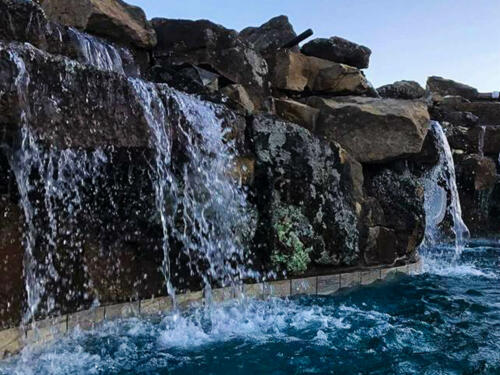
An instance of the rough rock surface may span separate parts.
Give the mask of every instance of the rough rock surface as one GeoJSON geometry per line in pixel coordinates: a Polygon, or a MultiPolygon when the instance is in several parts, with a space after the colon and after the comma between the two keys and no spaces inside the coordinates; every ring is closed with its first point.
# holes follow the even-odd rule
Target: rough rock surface
{"type": "Polygon", "coordinates": [[[394,166],[368,166],[365,175],[365,187],[368,197],[365,212],[368,231],[366,235],[365,255],[365,261],[369,264],[381,261],[391,264],[402,259],[413,259],[416,255],[416,249],[420,244],[423,238],[425,229],[425,214],[423,206],[424,198],[424,189],[416,177],[410,173],[406,167],[394,166]]]}
{"type": "Polygon", "coordinates": [[[362,69],[368,68],[371,54],[371,50],[367,47],[354,43],[342,38],[334,36],[328,39],[322,38],[315,39],[307,43],[302,47],[301,51],[306,55],[312,56],[348,65],[362,69]]]}
{"type": "Polygon", "coordinates": [[[42,139],[60,147],[96,147],[106,145],[114,145],[118,147],[140,147],[148,144],[148,129],[143,110],[135,98],[132,86],[124,76],[91,68],[61,57],[54,57],[27,45],[0,43],[0,63],[2,67],[0,71],[0,122],[8,133],[16,132],[22,122],[20,118],[24,111],[32,127],[42,139]],[[16,59],[25,61],[17,66],[16,59]]]}
{"type": "Polygon", "coordinates": [[[311,261],[316,264],[332,266],[357,264],[360,260],[358,225],[359,205],[363,179],[361,165],[353,160],[336,144],[323,142],[314,137],[306,130],[296,125],[264,116],[256,116],[251,125],[252,140],[256,157],[255,197],[259,213],[259,221],[255,243],[256,251],[269,255],[275,251],[292,257],[294,252],[299,254],[309,249],[307,253],[311,261]],[[287,223],[287,216],[291,220],[290,225],[302,244],[290,247],[280,239],[281,226],[287,223]]]}
{"type": "Polygon", "coordinates": [[[460,96],[469,100],[475,100],[478,96],[478,91],[474,88],[470,86],[451,80],[436,76],[428,77],[427,88],[431,93],[436,94],[441,97],[450,96],[460,96]]]}
{"type": "MultiPolygon", "coordinates": [[[[297,36],[292,26],[289,21],[287,16],[282,15],[273,18],[259,27],[248,27],[241,31],[239,35],[242,39],[252,44],[254,48],[263,53],[270,52],[278,49],[293,39],[297,36]]],[[[298,52],[298,46],[293,49],[298,52]]]]}
{"type": "Polygon", "coordinates": [[[307,92],[338,95],[366,95],[375,96],[376,92],[360,70],[356,68],[322,59],[288,51],[279,51],[268,58],[272,86],[277,89],[296,92],[307,92]]]}
{"type": "Polygon", "coordinates": [[[307,104],[321,110],[316,129],[316,134],[339,143],[345,148],[359,161],[368,163],[388,161],[420,152],[429,126],[429,116],[426,105],[422,102],[416,101],[351,97],[331,99],[316,97],[307,98],[307,104]]]}
{"type": "Polygon", "coordinates": [[[398,81],[391,84],[385,85],[376,89],[381,97],[385,98],[404,99],[419,99],[424,97],[426,93],[419,83],[414,81],[398,81]]]}
{"type": "Polygon", "coordinates": [[[120,0],[42,0],[41,4],[47,15],[51,19],[64,25],[72,26],[84,31],[107,38],[110,40],[120,43],[146,49],[154,47],[156,43],[156,37],[155,32],[147,20],[144,12],[139,8],[128,4],[120,0]]]}
{"type": "Polygon", "coordinates": [[[319,109],[309,106],[300,102],[288,99],[276,99],[275,104],[276,114],[282,118],[286,120],[299,125],[307,129],[313,133],[316,129],[316,123],[318,119],[320,113],[319,109]]]}
{"type": "Polygon", "coordinates": [[[157,18],[152,21],[158,37],[158,44],[153,53],[155,64],[166,67],[174,65],[193,64],[214,71],[223,77],[230,83],[236,83],[244,85],[252,99],[259,107],[263,106],[268,94],[268,89],[266,79],[268,72],[267,64],[260,54],[249,45],[241,40],[236,31],[230,30],[206,20],[195,21],[164,19],[157,18]]]}

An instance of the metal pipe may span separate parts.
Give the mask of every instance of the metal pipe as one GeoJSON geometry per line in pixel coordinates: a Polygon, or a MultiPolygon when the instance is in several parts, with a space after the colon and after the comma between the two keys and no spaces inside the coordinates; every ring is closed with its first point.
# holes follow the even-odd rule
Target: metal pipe
{"type": "Polygon", "coordinates": [[[292,48],[296,46],[303,41],[313,35],[313,31],[312,29],[308,29],[281,47],[280,49],[288,49],[292,48]]]}

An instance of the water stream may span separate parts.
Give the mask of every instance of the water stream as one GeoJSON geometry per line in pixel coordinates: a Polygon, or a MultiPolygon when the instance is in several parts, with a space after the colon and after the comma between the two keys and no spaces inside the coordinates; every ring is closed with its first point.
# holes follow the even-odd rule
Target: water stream
{"type": "Polygon", "coordinates": [[[431,127],[429,131],[434,133],[437,140],[440,151],[438,164],[424,176],[425,200],[426,222],[425,238],[422,248],[433,247],[446,240],[447,236],[443,229],[442,224],[448,216],[451,220],[451,230],[453,234],[456,254],[459,255],[464,248],[465,242],[469,235],[469,231],[462,218],[462,213],[456,180],[455,167],[452,152],[445,134],[441,126],[438,122],[432,122],[431,127]]]}

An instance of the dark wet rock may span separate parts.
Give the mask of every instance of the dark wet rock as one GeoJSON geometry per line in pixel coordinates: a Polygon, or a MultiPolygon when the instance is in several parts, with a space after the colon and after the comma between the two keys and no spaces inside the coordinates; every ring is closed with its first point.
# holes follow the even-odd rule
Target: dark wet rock
{"type": "Polygon", "coordinates": [[[315,39],[307,43],[302,47],[301,51],[306,55],[312,56],[348,65],[362,69],[368,68],[371,54],[371,50],[367,47],[360,45],[336,36],[328,39],[324,38],[315,39]]]}
{"type": "Polygon", "coordinates": [[[479,123],[482,125],[500,125],[500,102],[471,102],[469,103],[462,103],[451,106],[450,107],[455,110],[460,111],[469,112],[478,117],[479,117],[479,123]]]}
{"type": "Polygon", "coordinates": [[[439,108],[434,108],[431,112],[431,116],[433,120],[441,122],[445,122],[449,123],[453,126],[458,126],[470,128],[475,127],[479,125],[479,117],[478,117],[470,112],[454,111],[442,110],[438,107],[439,108]]]}
{"type": "Polygon", "coordinates": [[[429,126],[429,115],[425,103],[417,101],[352,97],[329,99],[317,97],[312,97],[307,99],[307,104],[321,110],[315,133],[329,140],[338,142],[345,148],[358,160],[362,162],[383,162],[416,154],[420,152],[429,126]]]}
{"type": "Polygon", "coordinates": [[[289,99],[275,99],[274,103],[277,115],[286,120],[299,125],[307,129],[312,132],[316,131],[316,123],[320,114],[320,110],[299,102],[289,99]]]}
{"type": "Polygon", "coordinates": [[[164,67],[192,64],[214,72],[225,78],[228,83],[235,83],[244,85],[252,99],[259,107],[264,106],[268,94],[268,90],[266,77],[268,72],[266,61],[251,46],[240,39],[237,32],[205,20],[196,21],[164,19],[158,18],[151,20],[158,36],[158,44],[153,53],[155,64],[164,67]]]}
{"type": "Polygon", "coordinates": [[[297,257],[307,255],[313,263],[326,266],[355,265],[360,261],[358,229],[358,220],[363,177],[361,165],[353,160],[337,145],[320,141],[304,129],[296,125],[265,116],[256,116],[252,123],[252,140],[256,157],[254,192],[259,214],[259,221],[255,243],[256,251],[269,257],[274,253],[278,255],[293,256],[290,249],[280,231],[286,231],[288,237],[295,236],[301,241],[296,242],[297,257]],[[288,213],[290,217],[290,222],[283,214],[276,217],[276,213],[288,213]]]}
{"type": "Polygon", "coordinates": [[[441,151],[439,142],[436,136],[435,132],[428,131],[423,144],[421,151],[417,154],[409,158],[409,160],[412,170],[420,174],[428,170],[437,165],[440,159],[440,153],[441,151]]]}
{"type": "Polygon", "coordinates": [[[498,231],[498,220],[495,214],[495,208],[498,204],[498,199],[495,190],[498,185],[498,179],[495,162],[491,159],[477,154],[468,154],[457,158],[456,167],[457,181],[464,220],[470,231],[473,236],[487,235],[498,231]]]}
{"type": "Polygon", "coordinates": [[[495,155],[500,153],[500,126],[485,126],[484,143],[484,153],[489,154],[493,154],[495,155]]]}
{"type": "Polygon", "coordinates": [[[365,207],[366,223],[368,230],[365,236],[366,240],[364,257],[367,264],[374,264],[383,261],[390,265],[398,260],[413,259],[416,255],[417,249],[423,239],[425,228],[424,195],[424,189],[417,178],[405,167],[395,168],[388,166],[366,166],[365,181],[366,194],[372,198],[367,198],[367,203],[365,207]]]}
{"type": "Polygon", "coordinates": [[[115,42],[144,49],[152,49],[156,44],[156,35],[154,30],[147,20],[144,12],[138,7],[130,5],[120,0],[42,0],[41,4],[45,12],[50,19],[61,24],[75,27],[80,30],[103,37],[115,42]]]}
{"type": "Polygon", "coordinates": [[[25,112],[33,129],[43,140],[60,147],[94,147],[105,145],[114,145],[118,147],[142,147],[148,144],[148,129],[142,108],[135,98],[133,89],[126,77],[115,73],[102,71],[79,64],[65,58],[51,56],[28,45],[12,44],[0,44],[0,76],[0,122],[8,133],[16,132],[21,123],[21,114],[25,112]],[[16,59],[23,59],[28,79],[22,79],[24,73],[16,63],[16,59]],[[27,85],[19,91],[15,82],[19,76],[27,85]]]}
{"type": "MultiPolygon", "coordinates": [[[[263,53],[270,52],[280,48],[292,40],[297,36],[292,26],[289,21],[287,16],[282,15],[273,18],[259,27],[250,27],[246,28],[239,33],[240,38],[252,44],[254,48],[263,53]]],[[[293,50],[298,51],[297,46],[293,50]]]]}
{"type": "Polygon", "coordinates": [[[472,87],[455,81],[436,76],[428,77],[427,84],[427,88],[431,93],[436,94],[440,97],[451,96],[460,96],[469,100],[473,100],[477,98],[479,93],[476,89],[472,87]]]}
{"type": "Polygon", "coordinates": [[[377,94],[362,72],[356,68],[322,59],[314,57],[306,56],[302,54],[289,51],[280,51],[268,57],[269,66],[272,86],[276,89],[295,92],[307,92],[337,95],[361,95],[376,96],[377,94]]]}
{"type": "Polygon", "coordinates": [[[20,208],[18,202],[19,197],[17,191],[14,175],[9,166],[7,159],[0,150],[0,329],[4,329],[18,325],[21,319],[21,314],[24,298],[24,286],[23,267],[24,253],[22,229],[22,224],[24,219],[20,208]]]}
{"type": "Polygon", "coordinates": [[[426,93],[419,83],[414,81],[397,81],[397,82],[379,87],[377,91],[381,97],[385,98],[404,99],[419,99],[424,97],[426,93]]]}
{"type": "Polygon", "coordinates": [[[442,125],[447,137],[449,143],[452,150],[459,150],[466,153],[476,153],[480,152],[480,146],[482,134],[482,130],[478,127],[472,128],[468,128],[460,126],[456,126],[447,122],[443,122],[442,125]]]}

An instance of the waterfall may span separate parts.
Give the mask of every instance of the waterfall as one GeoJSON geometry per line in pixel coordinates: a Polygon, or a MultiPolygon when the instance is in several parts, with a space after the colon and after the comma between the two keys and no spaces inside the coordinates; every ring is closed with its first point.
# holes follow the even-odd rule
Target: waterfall
{"type": "Polygon", "coordinates": [[[78,292],[71,290],[72,282],[70,273],[66,281],[59,272],[67,267],[78,255],[82,245],[77,220],[79,214],[83,207],[83,191],[91,189],[100,173],[103,164],[108,161],[102,150],[89,151],[69,149],[59,150],[43,145],[35,133],[30,127],[29,99],[26,94],[30,79],[23,60],[12,51],[10,57],[17,67],[19,72],[15,82],[19,97],[23,104],[20,119],[20,140],[17,147],[1,146],[7,155],[10,166],[15,176],[20,195],[20,203],[25,219],[24,241],[25,251],[24,263],[25,285],[27,297],[27,308],[23,320],[25,324],[31,322],[37,314],[49,315],[57,307],[54,294],[47,290],[50,284],[66,283],[68,289],[67,296],[78,292]],[[63,260],[60,251],[66,251],[67,260],[63,260]],[[45,310],[41,309],[41,302],[45,302],[45,310]]]}
{"type": "Polygon", "coordinates": [[[79,51],[84,63],[91,65],[99,69],[124,74],[124,69],[121,55],[117,48],[110,44],[104,42],[93,36],[81,32],[73,28],[68,28],[71,35],[77,43],[79,51]]]}
{"type": "Polygon", "coordinates": [[[484,157],[484,145],[486,129],[486,126],[480,126],[480,131],[478,145],[478,151],[479,155],[484,157]]]}
{"type": "Polygon", "coordinates": [[[169,241],[170,236],[182,244],[182,252],[189,260],[189,267],[191,274],[201,277],[208,292],[214,282],[224,286],[234,285],[250,272],[244,267],[245,251],[244,242],[252,221],[247,208],[246,194],[238,184],[229,176],[234,163],[235,154],[232,142],[225,138],[230,129],[225,129],[222,120],[218,117],[216,106],[198,99],[193,96],[181,93],[164,86],[160,87],[170,104],[167,108],[163,103],[156,85],[136,79],[129,79],[144,110],[151,134],[151,145],[155,152],[154,179],[156,199],[156,206],[160,216],[163,230],[164,271],[168,293],[174,295],[170,272],[171,255],[169,241]],[[172,161],[172,151],[175,141],[182,150],[183,161],[172,161]],[[171,133],[174,127],[177,139],[173,141],[171,133]]]}
{"type": "Polygon", "coordinates": [[[423,247],[429,247],[438,243],[445,237],[439,228],[448,214],[451,218],[452,222],[452,230],[454,237],[454,242],[457,256],[461,253],[464,247],[465,240],[468,238],[469,232],[462,218],[462,213],[456,180],[455,167],[452,152],[445,134],[441,126],[438,122],[433,121],[429,131],[433,133],[438,142],[439,150],[439,161],[437,165],[424,176],[426,224],[425,237],[423,247]]]}

